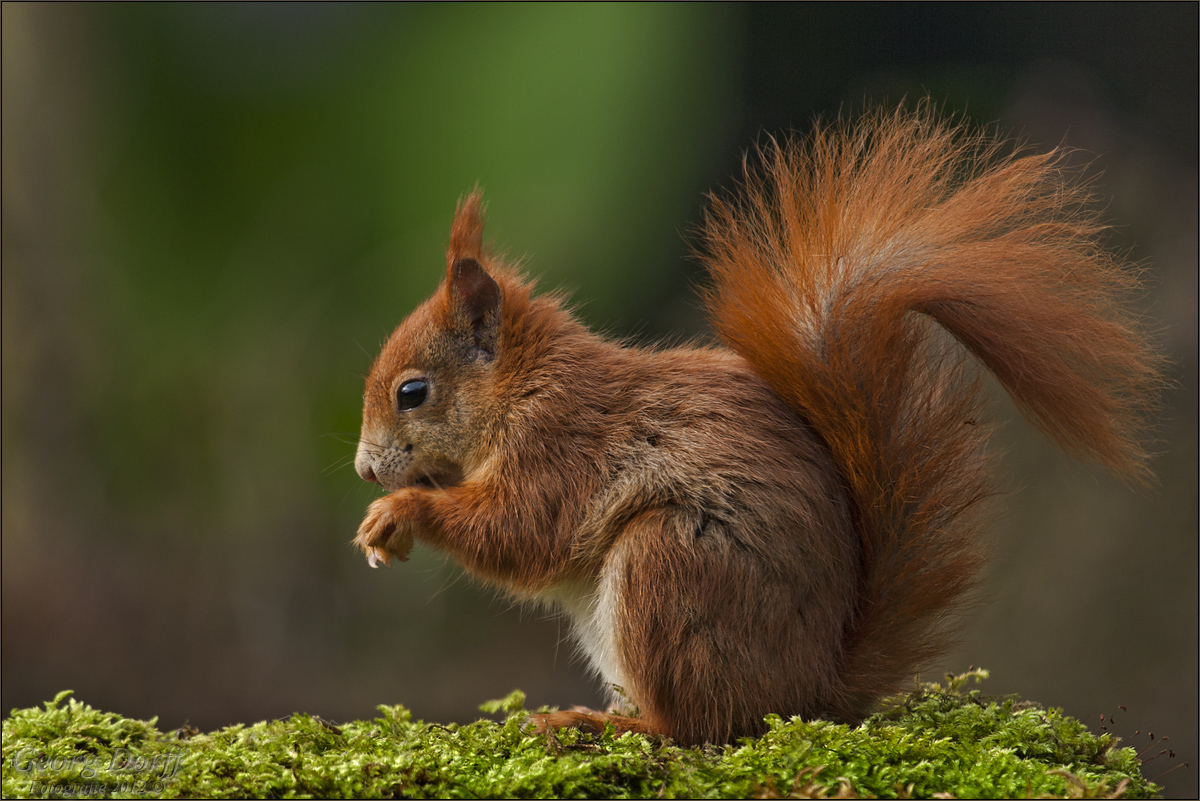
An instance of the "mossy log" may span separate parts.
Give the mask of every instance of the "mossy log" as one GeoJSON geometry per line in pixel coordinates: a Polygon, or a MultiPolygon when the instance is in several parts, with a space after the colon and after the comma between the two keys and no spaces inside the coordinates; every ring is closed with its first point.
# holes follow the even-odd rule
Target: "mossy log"
{"type": "Polygon", "coordinates": [[[307,714],[202,733],[191,728],[161,733],[154,720],[139,721],[96,710],[63,692],[40,708],[13,710],[3,723],[3,796],[8,797],[372,798],[407,797],[609,798],[950,797],[1151,797],[1160,789],[1142,776],[1136,753],[1109,734],[1094,735],[1078,720],[1015,698],[990,698],[965,688],[968,678],[982,679],[986,672],[973,671],[890,700],[885,709],[857,727],[770,717],[767,735],[720,747],[682,748],[662,738],[564,730],[548,735],[528,731],[523,693],[482,705],[482,710],[503,720],[443,725],[418,721],[402,706],[381,706],[374,720],[335,724],[307,714]]]}

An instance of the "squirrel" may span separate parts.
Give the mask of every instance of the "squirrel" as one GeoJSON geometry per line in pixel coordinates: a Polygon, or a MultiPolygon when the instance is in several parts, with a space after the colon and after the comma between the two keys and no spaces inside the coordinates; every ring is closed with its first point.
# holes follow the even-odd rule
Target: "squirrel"
{"type": "Polygon", "coordinates": [[[1029,156],[996,136],[941,117],[923,107],[868,111],[857,123],[818,123],[807,141],[770,139],[743,158],[743,176],[733,193],[710,197],[695,249],[710,278],[702,297],[722,346],[646,347],[608,339],[585,328],[558,293],[535,294],[532,281],[485,244],[479,187],[459,202],[450,232],[444,281],[390,336],[366,378],[356,472],[389,493],[371,503],[354,541],[373,566],[406,559],[416,539],[449,555],[471,575],[520,598],[564,611],[583,653],[614,695],[606,713],[583,708],[533,715],[538,729],[567,726],[665,735],[683,744],[720,743],[765,732],[768,713],[858,723],[947,646],[947,620],[962,604],[980,567],[980,503],[991,494],[979,366],[989,370],[1033,423],[1067,453],[1104,466],[1135,485],[1152,478],[1142,437],[1162,383],[1160,358],[1126,299],[1139,285],[1138,272],[1104,247],[1086,188],[1072,178],[1061,149],[1029,156]]]}

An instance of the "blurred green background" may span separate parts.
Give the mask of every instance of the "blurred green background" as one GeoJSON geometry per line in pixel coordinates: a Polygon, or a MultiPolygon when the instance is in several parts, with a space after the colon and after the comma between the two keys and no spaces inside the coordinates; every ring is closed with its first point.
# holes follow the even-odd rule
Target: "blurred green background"
{"type": "Polygon", "coordinates": [[[490,203],[488,235],[549,287],[567,287],[595,328],[648,339],[708,336],[690,287],[700,277],[685,244],[707,190],[730,185],[742,152],[764,134],[807,129],[815,115],[921,96],[1044,146],[1077,146],[1114,228],[1111,242],[1150,268],[1144,307],[1173,362],[1154,491],[1138,492],[1060,458],[999,400],[1002,485],[981,604],[966,617],[962,646],[933,669],[991,668],[988,688],[1058,705],[1092,725],[1115,712],[1118,732],[1139,747],[1166,733],[1179,756],[1150,762],[1149,777],[1189,760],[1164,779],[1170,795],[1197,794],[1197,5],[1077,5],[44,5],[3,4],[3,709],[31,706],[68,687],[96,707],[203,728],[306,711],[336,720],[370,716],[378,703],[403,703],[428,720],[471,720],[479,703],[521,686],[534,704],[601,704],[602,697],[553,618],[512,605],[425,548],[392,571],[372,571],[347,545],[374,490],[352,471],[362,377],[389,330],[437,284],[455,199],[479,181],[490,203]]]}

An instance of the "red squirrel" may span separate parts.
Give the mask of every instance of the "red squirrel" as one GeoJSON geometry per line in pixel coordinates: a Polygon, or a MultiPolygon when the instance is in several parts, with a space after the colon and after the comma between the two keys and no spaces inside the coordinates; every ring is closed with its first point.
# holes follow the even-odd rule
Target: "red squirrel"
{"type": "Polygon", "coordinates": [[[1022,156],[991,135],[969,132],[923,108],[869,113],[855,125],[818,125],[806,142],[770,140],[731,196],[711,198],[697,252],[711,278],[703,298],[723,347],[637,347],[592,333],[571,314],[560,294],[534,294],[532,282],[483,244],[482,200],[478,189],[460,201],[453,221],[442,284],[391,334],[367,377],[356,471],[389,493],[371,504],[354,541],[373,565],[406,559],[415,539],[452,556],[472,577],[565,612],[585,656],[615,694],[608,714],[580,708],[534,716],[539,728],[568,725],[667,735],[682,743],[724,742],[764,732],[767,713],[858,722],[946,645],[946,619],[962,601],[980,566],[978,506],[990,491],[978,364],[990,371],[1034,424],[1064,449],[1139,483],[1150,476],[1140,436],[1160,383],[1159,360],[1125,299],[1137,285],[1136,272],[1102,247],[1086,191],[1065,176],[1062,152],[1022,156]]]}

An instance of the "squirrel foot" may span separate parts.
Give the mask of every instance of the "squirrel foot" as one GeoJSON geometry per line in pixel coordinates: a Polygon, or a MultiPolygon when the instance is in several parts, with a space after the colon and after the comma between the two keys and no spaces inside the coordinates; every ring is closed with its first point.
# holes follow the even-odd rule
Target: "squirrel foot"
{"type": "Polygon", "coordinates": [[[587,707],[577,706],[569,710],[546,713],[534,713],[529,716],[529,722],[533,730],[538,733],[545,733],[562,728],[575,728],[590,734],[602,734],[607,724],[612,724],[617,735],[632,732],[646,734],[655,733],[643,718],[596,711],[587,707]]]}

